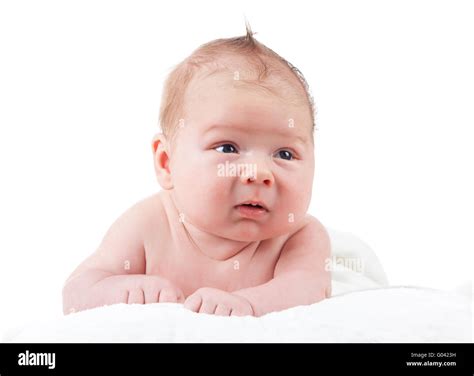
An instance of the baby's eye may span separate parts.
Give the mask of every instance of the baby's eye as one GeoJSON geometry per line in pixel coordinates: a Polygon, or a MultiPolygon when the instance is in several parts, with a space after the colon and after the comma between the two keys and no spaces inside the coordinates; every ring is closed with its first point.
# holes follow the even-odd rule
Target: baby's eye
{"type": "Polygon", "coordinates": [[[279,150],[279,151],[275,153],[275,157],[287,160],[291,160],[294,158],[293,153],[287,150],[279,150]]]}
{"type": "Polygon", "coordinates": [[[216,151],[223,153],[236,153],[237,151],[237,149],[231,144],[224,144],[215,148],[216,151]]]}

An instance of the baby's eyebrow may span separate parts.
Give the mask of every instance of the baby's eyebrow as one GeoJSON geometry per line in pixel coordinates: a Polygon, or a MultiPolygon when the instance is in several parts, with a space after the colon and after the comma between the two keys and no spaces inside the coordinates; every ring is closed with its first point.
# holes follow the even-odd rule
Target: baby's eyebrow
{"type": "MultiPolygon", "coordinates": [[[[300,135],[299,133],[291,129],[295,128],[285,126],[278,129],[272,130],[271,134],[277,134],[281,136],[289,141],[295,140],[301,142],[299,143],[305,144],[309,142],[309,137],[300,135]]],[[[203,134],[204,136],[215,131],[222,130],[234,131],[238,132],[247,133],[248,135],[248,128],[235,124],[230,124],[226,125],[222,124],[213,124],[205,130],[203,134]]]]}
{"type": "Polygon", "coordinates": [[[234,124],[212,124],[204,131],[203,135],[206,135],[215,131],[221,131],[219,130],[226,131],[244,131],[245,129],[244,127],[234,124]]]}

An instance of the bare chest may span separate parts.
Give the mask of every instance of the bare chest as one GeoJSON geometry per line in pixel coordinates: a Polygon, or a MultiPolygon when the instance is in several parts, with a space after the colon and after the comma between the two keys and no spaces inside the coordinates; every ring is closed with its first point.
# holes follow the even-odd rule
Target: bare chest
{"type": "Polygon", "coordinates": [[[166,242],[150,241],[145,248],[146,256],[146,275],[159,275],[169,280],[181,288],[185,295],[188,296],[201,287],[212,287],[231,292],[241,289],[260,285],[267,282],[273,278],[274,269],[279,257],[283,241],[273,239],[263,241],[259,244],[258,248],[247,253],[243,252],[223,261],[211,259],[201,254],[184,242],[177,243],[170,240],[166,242]]]}

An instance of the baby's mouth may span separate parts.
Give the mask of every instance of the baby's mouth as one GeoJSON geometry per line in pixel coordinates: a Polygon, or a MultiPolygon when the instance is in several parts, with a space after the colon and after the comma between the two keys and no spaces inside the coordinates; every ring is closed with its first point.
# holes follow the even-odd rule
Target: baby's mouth
{"type": "Polygon", "coordinates": [[[250,202],[245,202],[236,206],[236,208],[240,214],[244,217],[248,218],[257,219],[263,216],[267,213],[268,213],[268,210],[263,203],[254,201],[248,201],[250,202]]]}
{"type": "Polygon", "coordinates": [[[256,200],[247,200],[249,201],[245,201],[238,205],[236,206],[245,206],[251,208],[262,209],[266,211],[268,211],[268,210],[266,206],[262,201],[256,200]]]}
{"type": "Polygon", "coordinates": [[[257,204],[242,204],[238,206],[245,206],[249,208],[260,209],[266,210],[261,205],[257,204]]]}

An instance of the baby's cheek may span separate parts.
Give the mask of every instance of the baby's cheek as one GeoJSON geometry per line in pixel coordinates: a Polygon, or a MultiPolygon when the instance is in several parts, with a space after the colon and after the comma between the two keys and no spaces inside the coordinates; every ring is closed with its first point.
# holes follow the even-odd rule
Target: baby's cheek
{"type": "Polygon", "coordinates": [[[213,225],[216,220],[222,215],[223,209],[231,204],[228,184],[225,178],[217,178],[211,174],[196,175],[195,179],[182,185],[176,186],[176,190],[179,191],[180,201],[183,204],[182,209],[186,215],[193,218],[194,222],[198,221],[205,225],[213,225]]]}
{"type": "Polygon", "coordinates": [[[300,180],[299,183],[295,180],[288,183],[281,191],[280,201],[281,205],[281,210],[287,215],[290,222],[292,218],[296,221],[296,219],[305,215],[309,206],[311,198],[311,193],[312,189],[311,185],[304,181],[305,180],[300,180]]]}
{"type": "Polygon", "coordinates": [[[188,187],[200,200],[213,200],[213,201],[217,200],[221,197],[225,197],[228,196],[229,190],[229,185],[228,178],[218,176],[216,171],[212,169],[208,169],[198,174],[197,173],[193,184],[188,187]]]}

